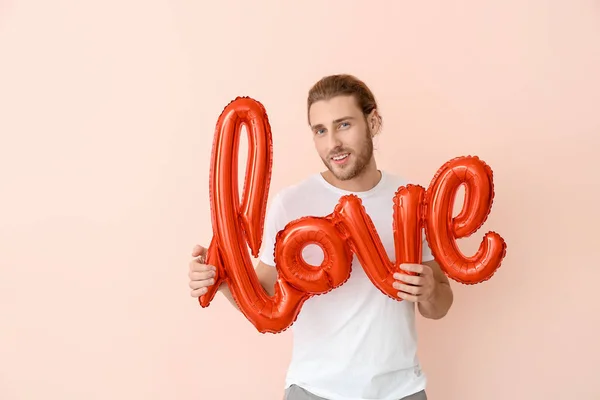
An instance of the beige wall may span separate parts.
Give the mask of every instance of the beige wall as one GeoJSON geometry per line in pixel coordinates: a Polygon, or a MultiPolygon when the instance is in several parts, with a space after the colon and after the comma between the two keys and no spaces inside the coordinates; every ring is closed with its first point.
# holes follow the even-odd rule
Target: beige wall
{"type": "Polygon", "coordinates": [[[497,230],[508,242],[508,258],[490,282],[470,287],[454,284],[457,299],[449,317],[437,322],[419,320],[421,354],[434,400],[599,399],[599,251],[600,47],[600,6],[594,1],[516,1],[409,2],[323,1],[50,1],[6,0],[0,3],[0,394],[2,400],[187,399],[280,399],[292,334],[262,335],[220,297],[203,311],[187,292],[187,262],[192,244],[210,242],[208,175],[213,129],[220,111],[234,97],[247,94],[263,102],[271,118],[275,145],[272,193],[320,169],[305,121],[305,95],[310,85],[324,74],[350,72],[365,80],[377,95],[384,118],[384,132],[377,143],[379,166],[425,185],[443,163],[456,155],[479,154],[495,172],[496,197],[489,221],[473,238],[462,242],[466,252],[473,251],[486,230],[497,230]]]}

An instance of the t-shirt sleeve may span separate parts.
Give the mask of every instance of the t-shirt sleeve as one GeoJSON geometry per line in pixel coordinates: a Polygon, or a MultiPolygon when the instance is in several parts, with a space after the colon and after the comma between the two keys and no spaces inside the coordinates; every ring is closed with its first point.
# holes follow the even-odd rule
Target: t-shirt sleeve
{"type": "Polygon", "coordinates": [[[422,262],[426,262],[434,260],[434,257],[430,248],[427,241],[425,232],[423,232],[422,235],[422,262]]]}
{"type": "Polygon", "coordinates": [[[266,213],[264,225],[263,243],[259,257],[259,260],[265,264],[272,266],[275,266],[275,259],[274,254],[276,237],[279,231],[285,228],[286,223],[284,209],[281,200],[281,195],[277,194],[274,198],[266,213]]]}

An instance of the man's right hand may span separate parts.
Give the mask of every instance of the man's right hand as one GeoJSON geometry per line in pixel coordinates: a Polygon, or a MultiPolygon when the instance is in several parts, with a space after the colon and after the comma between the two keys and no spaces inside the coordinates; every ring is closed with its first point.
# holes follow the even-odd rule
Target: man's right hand
{"type": "Polygon", "coordinates": [[[196,298],[205,294],[210,286],[212,286],[215,282],[214,278],[216,274],[216,267],[206,264],[207,249],[197,244],[192,251],[192,260],[189,264],[189,286],[191,290],[191,296],[196,298]]]}

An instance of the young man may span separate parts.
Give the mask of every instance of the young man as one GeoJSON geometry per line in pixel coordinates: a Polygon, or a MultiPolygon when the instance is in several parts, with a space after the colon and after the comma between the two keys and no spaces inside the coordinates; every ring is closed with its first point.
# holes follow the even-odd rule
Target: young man
{"type": "MultiPolygon", "coordinates": [[[[422,264],[403,264],[402,269],[419,275],[395,274],[395,285],[400,302],[385,296],[371,282],[354,255],[351,276],[346,283],[329,293],[311,298],[305,302],[292,328],[294,337],[293,353],[286,380],[285,400],[314,400],[318,399],[341,400],[377,399],[382,400],[425,400],[426,378],[420,368],[417,352],[417,338],[415,326],[415,306],[424,318],[439,319],[446,315],[454,299],[448,280],[435,261],[424,238],[422,264]]],[[[283,190],[275,196],[266,217],[264,244],[256,272],[264,289],[272,295],[277,275],[273,254],[276,234],[290,221],[305,216],[324,216],[330,214],[341,196],[352,193],[360,197],[378,232],[390,260],[395,258],[392,220],[394,195],[398,187],[408,184],[405,180],[378,169],[373,153],[373,138],[380,130],[381,120],[373,94],[363,82],[350,75],[335,75],[323,78],[310,89],[308,96],[308,119],[316,149],[327,169],[283,190]]],[[[191,295],[199,298],[214,282],[214,267],[204,264],[206,248],[195,246],[189,272],[191,295]]],[[[320,248],[307,247],[302,255],[308,264],[319,265],[324,257],[320,248]]],[[[227,287],[223,285],[219,290],[237,307],[227,287]]]]}

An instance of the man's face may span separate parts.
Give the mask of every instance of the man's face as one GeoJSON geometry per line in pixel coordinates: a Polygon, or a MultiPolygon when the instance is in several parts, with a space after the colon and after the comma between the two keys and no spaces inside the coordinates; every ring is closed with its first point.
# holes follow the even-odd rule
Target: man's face
{"type": "Polygon", "coordinates": [[[316,149],[324,164],[336,178],[342,181],[349,180],[361,175],[373,156],[373,143],[370,130],[362,112],[353,96],[338,96],[328,100],[314,102],[309,111],[309,118],[313,134],[316,149]]]}

